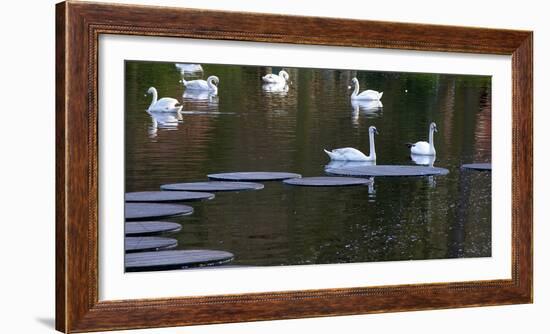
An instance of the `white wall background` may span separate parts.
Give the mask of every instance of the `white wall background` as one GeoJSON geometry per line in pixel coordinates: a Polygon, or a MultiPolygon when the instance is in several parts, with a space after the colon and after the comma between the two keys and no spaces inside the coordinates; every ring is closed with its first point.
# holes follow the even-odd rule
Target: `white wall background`
{"type": "MultiPolygon", "coordinates": [[[[1,35],[0,52],[0,79],[2,127],[0,131],[0,283],[0,333],[53,333],[54,301],[54,77],[55,72],[54,49],[54,1],[50,0],[7,1],[0,12],[1,35]]],[[[255,0],[210,1],[190,0],[127,0],[132,3],[170,5],[202,8],[399,21],[535,30],[535,305],[507,306],[308,319],[131,331],[124,333],[240,333],[291,333],[306,332],[329,333],[341,331],[352,333],[376,332],[437,333],[547,333],[550,304],[550,271],[545,256],[550,253],[550,239],[548,195],[549,181],[546,143],[550,142],[550,132],[544,130],[550,119],[550,94],[545,93],[550,87],[550,29],[545,2],[532,0],[516,1],[423,1],[389,0],[379,2],[346,0],[326,2],[315,0],[255,0]]]]}

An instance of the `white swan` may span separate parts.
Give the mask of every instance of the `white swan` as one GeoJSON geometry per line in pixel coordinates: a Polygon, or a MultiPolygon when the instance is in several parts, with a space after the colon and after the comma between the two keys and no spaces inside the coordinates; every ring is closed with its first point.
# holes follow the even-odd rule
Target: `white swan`
{"type": "Polygon", "coordinates": [[[357,149],[348,147],[346,148],[335,149],[331,151],[324,150],[329,156],[331,160],[361,161],[376,161],[376,157],[374,139],[374,135],[378,133],[377,129],[373,126],[369,126],[369,139],[370,149],[369,156],[367,156],[357,149]]]}
{"type": "Polygon", "coordinates": [[[278,75],[276,74],[268,74],[262,77],[263,82],[273,84],[286,84],[286,83],[289,79],[289,75],[286,71],[282,70],[281,70],[278,75]]]}
{"type": "Polygon", "coordinates": [[[182,111],[182,106],[177,99],[171,98],[162,98],[158,101],[158,94],[156,88],[150,87],[147,93],[153,95],[152,103],[147,110],[149,112],[171,112],[176,113],[182,111]]]}
{"type": "Polygon", "coordinates": [[[372,90],[366,90],[362,92],[359,95],[359,82],[357,78],[353,78],[352,80],[352,84],[354,84],[354,90],[351,96],[352,101],[353,100],[379,100],[382,98],[383,92],[379,92],[372,90]]]}
{"type": "Polygon", "coordinates": [[[183,77],[181,81],[186,88],[186,90],[209,91],[213,95],[217,95],[218,91],[219,78],[216,76],[209,76],[206,81],[204,80],[196,80],[186,81],[183,77]]]}
{"type": "Polygon", "coordinates": [[[182,72],[182,76],[184,72],[189,72],[194,73],[199,72],[203,72],[203,69],[201,65],[199,64],[190,64],[176,63],[175,66],[182,72]]]}
{"type": "Polygon", "coordinates": [[[429,128],[429,142],[424,141],[420,141],[413,144],[409,143],[407,145],[410,149],[412,155],[421,155],[436,156],[436,149],[435,151],[433,136],[434,132],[437,132],[437,128],[436,124],[432,121],[429,128]]]}

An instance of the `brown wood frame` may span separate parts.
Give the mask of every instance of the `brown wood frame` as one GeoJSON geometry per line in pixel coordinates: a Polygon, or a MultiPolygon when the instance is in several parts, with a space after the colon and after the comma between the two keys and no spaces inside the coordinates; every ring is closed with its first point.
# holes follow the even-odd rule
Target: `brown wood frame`
{"type": "Polygon", "coordinates": [[[56,327],[59,331],[74,332],[295,318],[524,303],[532,303],[533,262],[532,255],[532,172],[533,34],[529,31],[503,30],[340,19],[275,15],[91,3],[67,1],[56,5],[56,292],[56,327]],[[511,55],[512,59],[512,151],[512,237],[512,278],[499,280],[297,291],[197,297],[112,301],[98,301],[98,239],[97,128],[97,84],[98,38],[99,34],[112,34],[271,42],[376,48],[511,55]]]}

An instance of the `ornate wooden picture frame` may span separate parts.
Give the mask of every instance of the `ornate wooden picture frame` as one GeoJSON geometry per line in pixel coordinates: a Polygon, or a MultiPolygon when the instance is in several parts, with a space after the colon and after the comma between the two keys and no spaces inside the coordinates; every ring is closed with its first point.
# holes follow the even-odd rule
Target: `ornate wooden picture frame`
{"type": "Polygon", "coordinates": [[[533,90],[533,34],[528,31],[503,30],[324,18],[274,15],[91,3],[67,1],[57,5],[56,12],[56,309],[56,329],[65,332],[75,332],[140,328],[341,315],[526,303],[532,303],[533,264],[532,241],[533,138],[532,134],[533,90]],[[99,301],[98,293],[98,39],[101,34],[129,35],[299,44],[504,55],[512,56],[512,208],[512,234],[511,279],[330,289],[135,300],[99,301]]]}

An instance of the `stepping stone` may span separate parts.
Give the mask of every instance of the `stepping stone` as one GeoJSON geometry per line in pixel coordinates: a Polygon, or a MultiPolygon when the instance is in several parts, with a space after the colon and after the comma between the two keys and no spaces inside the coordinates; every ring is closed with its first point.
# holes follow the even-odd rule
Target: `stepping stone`
{"type": "Polygon", "coordinates": [[[125,203],[125,219],[129,221],[132,220],[142,220],[175,216],[193,214],[193,208],[189,206],[183,205],[168,204],[148,203],[125,203]]]}
{"type": "Polygon", "coordinates": [[[200,192],[174,191],[166,192],[168,191],[147,191],[143,192],[131,192],[125,194],[125,202],[172,202],[191,201],[208,200],[212,199],[216,196],[210,193],[200,192]]]}
{"type": "Polygon", "coordinates": [[[368,179],[363,178],[341,177],[307,177],[303,178],[288,179],[283,181],[286,184],[298,186],[328,187],[335,186],[351,186],[364,185],[372,183],[372,181],[368,179]]]}
{"type": "Polygon", "coordinates": [[[169,270],[208,266],[221,265],[231,262],[234,258],[234,254],[225,251],[209,250],[171,250],[167,251],[153,252],[130,253],[125,255],[125,267],[127,272],[138,271],[148,271],[169,270]]]}
{"type": "Polygon", "coordinates": [[[492,169],[492,164],[490,163],[473,163],[469,164],[465,164],[461,166],[464,168],[468,169],[481,170],[479,171],[487,170],[491,171],[492,169]]]}
{"type": "Polygon", "coordinates": [[[207,181],[203,182],[193,182],[172,184],[162,185],[161,188],[162,190],[183,191],[207,191],[212,192],[233,191],[252,190],[256,190],[263,189],[264,185],[259,183],[243,182],[236,182],[214,181],[207,181]]]}
{"type": "Polygon", "coordinates": [[[236,181],[273,181],[289,179],[294,178],[300,178],[302,175],[294,173],[278,172],[236,172],[234,173],[227,173],[209,174],[208,178],[215,180],[236,181]]]}
{"type": "Polygon", "coordinates": [[[150,221],[145,221],[141,222],[129,222],[125,223],[125,236],[147,236],[165,233],[174,232],[180,231],[182,227],[180,224],[170,222],[150,221]]]}
{"type": "Polygon", "coordinates": [[[343,168],[329,168],[325,169],[325,173],[332,175],[341,175],[359,177],[384,176],[420,176],[441,175],[445,175],[450,172],[445,168],[421,166],[395,165],[374,165],[372,166],[367,166],[343,168]]]}
{"type": "Polygon", "coordinates": [[[127,253],[145,251],[156,251],[158,250],[172,248],[177,246],[177,240],[172,238],[152,237],[125,237],[125,250],[127,253]]]}

